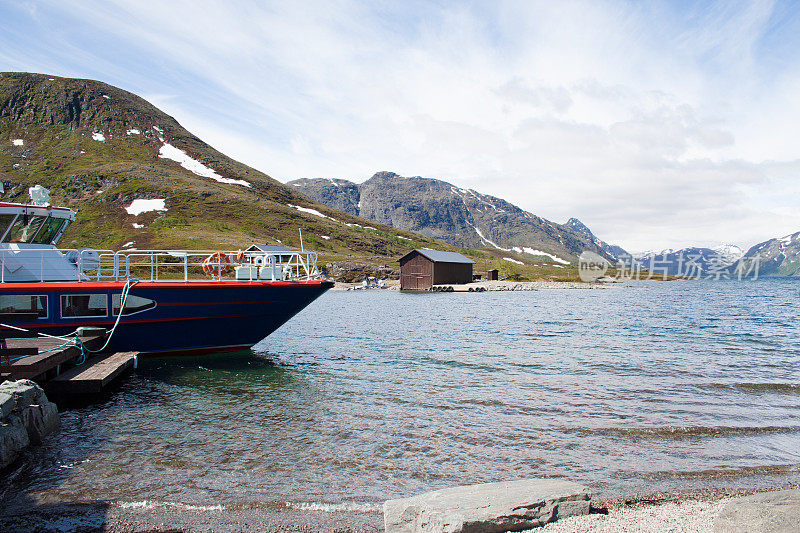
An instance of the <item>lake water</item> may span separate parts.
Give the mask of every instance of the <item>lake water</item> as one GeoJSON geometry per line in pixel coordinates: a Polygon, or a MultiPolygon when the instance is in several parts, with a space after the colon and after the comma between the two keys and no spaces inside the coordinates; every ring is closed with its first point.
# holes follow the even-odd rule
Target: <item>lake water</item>
{"type": "Polygon", "coordinates": [[[186,359],[150,358],[104,403],[64,411],[62,431],[34,452],[35,460],[13,479],[3,497],[28,496],[49,501],[176,502],[213,508],[258,506],[295,509],[376,510],[385,499],[461,484],[543,476],[561,477],[589,485],[601,497],[706,487],[758,487],[782,485],[800,480],[800,279],[764,279],[756,281],[650,282],[599,290],[573,289],[514,292],[407,294],[385,291],[329,292],[249,353],[186,359]]]}

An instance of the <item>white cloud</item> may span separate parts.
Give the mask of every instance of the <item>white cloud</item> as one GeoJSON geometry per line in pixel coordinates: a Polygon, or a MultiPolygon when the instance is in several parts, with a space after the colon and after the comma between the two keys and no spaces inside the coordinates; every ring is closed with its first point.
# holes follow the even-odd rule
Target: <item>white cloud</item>
{"type": "MultiPolygon", "coordinates": [[[[275,4],[265,7],[196,2],[147,3],[119,0],[115,2],[52,2],[47,10],[107,35],[131,51],[111,72],[129,84],[149,74],[150,94],[170,93],[154,100],[188,129],[217,148],[284,181],[301,177],[323,176],[365,179],[378,170],[437,177],[509,200],[534,213],[560,222],[577,215],[602,238],[636,250],[731,241],[743,245],[800,229],[800,201],[794,184],[798,163],[795,129],[800,120],[799,17],[766,1],[688,6],[669,3],[507,1],[487,4],[375,4],[355,1],[275,4]],[[144,57],[181,74],[169,88],[153,74],[135,70],[144,57]]],[[[113,63],[101,50],[86,50],[76,38],[63,47],[88,65],[113,63]]]]}

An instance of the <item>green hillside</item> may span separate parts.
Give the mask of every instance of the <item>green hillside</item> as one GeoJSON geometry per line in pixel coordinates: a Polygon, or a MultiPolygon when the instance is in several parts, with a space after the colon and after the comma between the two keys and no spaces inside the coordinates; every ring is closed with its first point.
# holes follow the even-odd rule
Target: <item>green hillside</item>
{"type": "MultiPolygon", "coordinates": [[[[416,246],[448,247],[429,238],[368,222],[313,201],[263,173],[225,156],[184,129],[178,122],[138,96],[101,82],[24,73],[1,73],[0,78],[0,179],[4,183],[4,201],[28,202],[27,188],[38,183],[52,190],[52,204],[68,206],[78,211],[78,218],[62,241],[62,245],[118,248],[132,240],[137,248],[237,248],[257,242],[279,243],[299,248],[299,229],[303,230],[304,244],[330,258],[353,256],[380,262],[392,261],[416,246]],[[192,171],[158,153],[166,146],[175,147],[217,174],[225,183],[192,171]],[[167,211],[151,211],[135,217],[124,208],[139,199],[164,199],[167,211]],[[325,216],[300,211],[296,207],[311,209],[325,216]],[[249,187],[231,181],[247,181],[249,187]]],[[[168,154],[180,153],[168,147],[168,154]]]]}

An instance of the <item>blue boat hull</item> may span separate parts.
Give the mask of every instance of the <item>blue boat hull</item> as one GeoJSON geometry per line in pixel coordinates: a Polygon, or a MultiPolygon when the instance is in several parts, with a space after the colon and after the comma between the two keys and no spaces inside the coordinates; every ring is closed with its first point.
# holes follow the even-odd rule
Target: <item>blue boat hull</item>
{"type": "MultiPolygon", "coordinates": [[[[332,282],[317,280],[290,282],[144,282],[135,284],[129,294],[156,301],[155,307],[122,317],[108,347],[111,351],[138,351],[145,354],[189,354],[205,352],[231,351],[249,348],[266,337],[290,319],[332,286],[332,282]]],[[[81,326],[112,328],[116,318],[111,311],[104,317],[63,317],[60,307],[61,297],[67,295],[105,294],[108,299],[108,308],[111,309],[112,295],[120,295],[123,283],[7,283],[0,288],[0,295],[47,295],[47,315],[36,322],[19,326],[54,335],[69,334],[81,326]]]]}

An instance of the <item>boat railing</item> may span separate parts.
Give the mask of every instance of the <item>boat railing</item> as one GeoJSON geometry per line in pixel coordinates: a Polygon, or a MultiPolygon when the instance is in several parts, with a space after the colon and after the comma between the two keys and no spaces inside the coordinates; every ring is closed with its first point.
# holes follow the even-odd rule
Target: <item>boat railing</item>
{"type": "Polygon", "coordinates": [[[314,252],[285,251],[273,253],[242,251],[202,250],[128,250],[99,255],[100,261],[91,273],[84,271],[87,276],[98,281],[112,279],[116,281],[133,278],[152,281],[167,280],[181,280],[188,281],[206,276],[218,280],[231,279],[241,281],[272,280],[295,280],[314,279],[320,275],[316,265],[318,255],[314,252]]]}
{"type": "MultiPolygon", "coordinates": [[[[74,266],[75,281],[122,281],[133,278],[145,281],[189,281],[201,279],[248,281],[278,281],[315,279],[321,277],[317,265],[317,253],[309,251],[292,251],[288,250],[271,252],[232,250],[100,250],[94,249],[60,250],[50,249],[27,249],[25,263],[28,270],[42,281],[53,279],[55,274],[63,278],[63,270],[56,274],[52,265],[53,253],[57,252],[74,266]]],[[[5,275],[6,254],[2,253],[0,271],[5,275]]]]}

